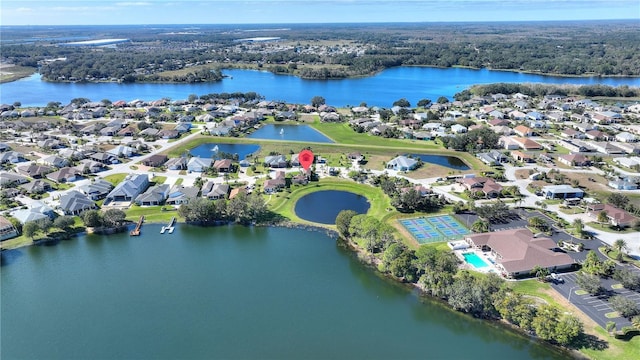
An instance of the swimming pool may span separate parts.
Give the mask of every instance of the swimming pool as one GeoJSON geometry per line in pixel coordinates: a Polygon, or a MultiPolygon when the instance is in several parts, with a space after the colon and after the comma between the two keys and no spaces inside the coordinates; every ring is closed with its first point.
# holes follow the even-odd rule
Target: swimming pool
{"type": "Polygon", "coordinates": [[[462,254],[466,262],[472,265],[474,268],[478,269],[483,268],[488,266],[476,253],[470,252],[468,253],[464,253],[462,254]]]}

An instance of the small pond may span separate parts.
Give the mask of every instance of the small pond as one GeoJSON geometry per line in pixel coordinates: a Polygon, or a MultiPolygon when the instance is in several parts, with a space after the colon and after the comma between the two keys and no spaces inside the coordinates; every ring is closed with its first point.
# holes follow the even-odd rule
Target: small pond
{"type": "Polygon", "coordinates": [[[325,224],[335,224],[335,220],[339,212],[343,210],[352,210],[360,214],[366,213],[369,209],[370,205],[366,197],[353,193],[345,191],[328,190],[311,193],[302,197],[296,202],[295,208],[295,212],[297,216],[305,220],[325,224]]]}
{"type": "Polygon", "coordinates": [[[241,160],[245,159],[249,155],[254,154],[260,150],[260,146],[256,144],[234,144],[212,143],[205,143],[194,148],[190,151],[191,155],[203,158],[208,158],[215,157],[223,153],[234,154],[238,154],[238,159],[241,160]]]}
{"type": "Polygon", "coordinates": [[[470,168],[464,161],[457,157],[453,156],[440,155],[426,154],[411,154],[410,156],[414,158],[420,158],[424,163],[428,163],[442,166],[457,170],[469,170],[470,168]]]}
{"type": "Polygon", "coordinates": [[[333,143],[333,141],[315,129],[307,125],[292,125],[272,124],[268,124],[263,126],[248,136],[250,138],[260,139],[277,140],[302,141],[328,143],[333,143]]]}

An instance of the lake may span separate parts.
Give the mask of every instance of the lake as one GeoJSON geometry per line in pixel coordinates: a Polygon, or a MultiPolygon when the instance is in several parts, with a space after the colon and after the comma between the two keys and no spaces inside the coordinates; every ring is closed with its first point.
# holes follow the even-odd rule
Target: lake
{"type": "Polygon", "coordinates": [[[453,156],[438,155],[428,154],[411,154],[410,156],[414,158],[420,158],[424,162],[442,166],[457,170],[469,170],[470,168],[464,161],[457,157],[453,156]]]}
{"type": "Polygon", "coordinates": [[[248,138],[273,140],[314,142],[329,143],[333,143],[333,141],[318,131],[308,125],[294,125],[272,124],[268,124],[261,127],[249,135],[248,138]]]}
{"type": "Polygon", "coordinates": [[[191,155],[203,158],[211,158],[222,152],[230,154],[238,154],[238,159],[241,160],[245,159],[249,155],[254,154],[260,150],[260,146],[256,144],[229,144],[212,142],[200,145],[190,150],[191,155]]]}
{"type": "Polygon", "coordinates": [[[83,97],[96,101],[104,99],[130,101],[138,98],[147,101],[167,97],[173,100],[188,98],[189,94],[203,95],[212,93],[257,92],[269,100],[280,100],[291,103],[308,104],[314,96],[323,96],[328,104],[341,107],[346,105],[357,106],[363,101],[370,106],[391,107],[394,101],[406,97],[414,107],[420,99],[426,98],[436,101],[439,96],[451,97],[474,84],[480,84],[504,82],[511,83],[592,84],[640,86],[640,78],[610,77],[566,77],[548,76],[502,71],[456,68],[398,67],[383,71],[370,77],[336,80],[308,80],[286,75],[276,75],[265,71],[245,70],[223,70],[224,74],[231,77],[215,83],[179,84],[168,84],[68,83],[56,83],[41,81],[41,76],[37,74],[14,82],[0,84],[0,103],[12,103],[19,100],[23,106],[44,106],[51,101],[58,101],[66,105],[71,99],[83,97]]]}
{"type": "Polygon", "coordinates": [[[370,205],[366,197],[351,192],[343,191],[328,190],[326,191],[319,191],[311,193],[302,197],[296,202],[294,211],[297,216],[305,220],[325,224],[335,224],[336,218],[340,211],[345,210],[352,210],[360,214],[365,214],[368,210],[370,205]]]}
{"type": "Polygon", "coordinates": [[[179,224],[174,234],[159,235],[160,225],[144,224],[141,237],[118,234],[110,236],[86,235],[51,246],[36,246],[2,252],[1,331],[2,357],[6,359],[267,359],[337,358],[352,359],[566,359],[566,355],[497,326],[449,310],[436,302],[421,299],[410,289],[380,277],[372,270],[362,265],[349,251],[337,246],[335,240],[319,232],[294,229],[230,226],[205,228],[179,224]]]}

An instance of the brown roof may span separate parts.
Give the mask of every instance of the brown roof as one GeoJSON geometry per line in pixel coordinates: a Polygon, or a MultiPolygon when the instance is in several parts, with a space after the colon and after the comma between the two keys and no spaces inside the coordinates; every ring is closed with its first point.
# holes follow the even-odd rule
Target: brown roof
{"type": "Polygon", "coordinates": [[[557,247],[556,243],[551,239],[545,237],[535,238],[529,229],[521,228],[494,232],[484,233],[467,236],[467,239],[472,241],[476,246],[488,246],[498,255],[496,261],[503,266],[508,273],[525,273],[529,271],[537,265],[546,268],[561,267],[570,265],[574,263],[573,259],[567,254],[560,252],[555,252],[551,250],[557,247]]]}
{"type": "Polygon", "coordinates": [[[537,142],[533,140],[527,138],[519,137],[514,137],[513,140],[517,142],[522,147],[526,150],[533,149],[542,149],[542,146],[537,142]]]}
{"type": "Polygon", "coordinates": [[[609,204],[594,204],[591,209],[590,215],[596,218],[601,211],[606,211],[607,217],[612,220],[612,224],[613,223],[620,226],[626,226],[631,225],[639,219],[626,211],[618,208],[609,204]]]}
{"type": "Polygon", "coordinates": [[[520,125],[516,127],[515,126],[514,131],[518,133],[525,134],[532,132],[532,129],[528,127],[523,125],[520,125]]]}

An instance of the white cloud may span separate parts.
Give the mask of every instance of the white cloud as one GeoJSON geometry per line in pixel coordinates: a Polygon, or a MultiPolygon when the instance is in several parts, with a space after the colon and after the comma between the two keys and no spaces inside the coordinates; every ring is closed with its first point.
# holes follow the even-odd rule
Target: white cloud
{"type": "Polygon", "coordinates": [[[147,6],[154,5],[150,2],[119,2],[114,4],[117,6],[124,7],[143,6],[147,6]]]}

